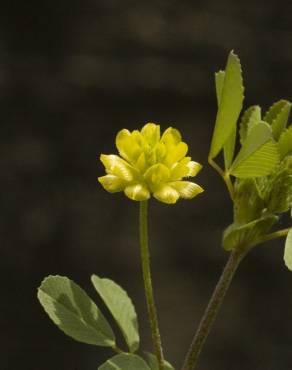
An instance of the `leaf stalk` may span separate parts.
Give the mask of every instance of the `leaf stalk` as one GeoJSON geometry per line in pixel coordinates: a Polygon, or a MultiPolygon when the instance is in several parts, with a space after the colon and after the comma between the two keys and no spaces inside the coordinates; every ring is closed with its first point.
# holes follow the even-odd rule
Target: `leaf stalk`
{"type": "Polygon", "coordinates": [[[227,187],[231,200],[234,200],[234,189],[230,176],[229,172],[223,170],[213,159],[209,157],[208,160],[209,164],[217,171],[224,181],[227,187]]]}

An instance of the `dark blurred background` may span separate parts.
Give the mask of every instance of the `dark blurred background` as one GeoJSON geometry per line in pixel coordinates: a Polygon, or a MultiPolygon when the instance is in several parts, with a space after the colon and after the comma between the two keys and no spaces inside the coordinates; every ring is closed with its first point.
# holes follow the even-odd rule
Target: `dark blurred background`
{"type": "MultiPolygon", "coordinates": [[[[209,0],[188,2],[176,0],[141,1],[93,0],[2,1],[0,18],[1,184],[1,312],[1,370],[93,370],[112,354],[109,350],[74,342],[55,327],[37,302],[36,291],[43,277],[49,274],[67,275],[85,288],[89,295],[103,307],[90,283],[90,275],[94,273],[114,279],[127,289],[136,304],[140,323],[143,349],[151,350],[139,262],[137,222],[138,204],[130,201],[120,194],[109,195],[95,181],[104,171],[98,160],[100,153],[114,153],[114,136],[122,128],[136,129],[149,121],[161,124],[163,130],[171,125],[180,129],[194,159],[206,165],[196,181],[206,189],[205,193],[192,201],[182,201],[171,207],[151,200],[150,226],[153,274],[163,340],[167,359],[179,368],[196,327],[227,257],[221,246],[221,232],[231,221],[231,205],[223,182],[206,163],[216,110],[213,76],[215,71],[224,67],[228,53],[232,48],[240,55],[244,70],[246,93],[245,105],[259,104],[266,108],[278,98],[292,98],[292,48],[291,1],[255,1],[209,0]]],[[[242,264],[202,355],[198,370],[286,370],[292,368],[292,276],[282,262],[284,241],[279,240],[254,250],[242,264]]]]}

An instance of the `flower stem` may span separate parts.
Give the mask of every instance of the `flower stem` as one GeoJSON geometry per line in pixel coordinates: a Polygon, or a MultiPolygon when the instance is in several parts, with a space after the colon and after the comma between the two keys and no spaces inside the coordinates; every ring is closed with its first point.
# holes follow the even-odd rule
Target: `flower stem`
{"type": "Polygon", "coordinates": [[[159,370],[164,370],[164,361],[162,345],[161,340],[158,323],[157,313],[154,299],[152,283],[151,276],[150,263],[150,259],[148,243],[148,220],[147,216],[148,210],[148,205],[147,201],[140,201],[140,211],[139,215],[140,223],[140,239],[141,257],[143,276],[145,293],[147,305],[148,315],[152,334],[152,338],[154,349],[155,354],[157,358],[159,370]]]}
{"type": "Polygon", "coordinates": [[[222,304],[226,293],[230,285],[234,275],[238,267],[240,262],[244,256],[244,252],[236,251],[236,250],[231,253],[226,265],[218,282],[211,298],[202,318],[196,333],[191,344],[183,365],[182,370],[193,370],[196,366],[202,349],[222,304]]]}

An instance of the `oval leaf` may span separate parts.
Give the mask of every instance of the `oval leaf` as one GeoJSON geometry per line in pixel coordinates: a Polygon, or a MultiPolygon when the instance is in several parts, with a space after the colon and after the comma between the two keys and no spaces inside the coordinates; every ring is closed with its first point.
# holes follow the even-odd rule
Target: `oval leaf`
{"type": "Polygon", "coordinates": [[[279,142],[279,148],[281,159],[285,157],[287,155],[292,153],[292,126],[290,126],[281,134],[278,144],[279,142]]]}
{"type": "Polygon", "coordinates": [[[91,278],[93,284],[95,288],[107,306],[116,321],[122,332],[126,342],[131,352],[133,352],[137,350],[139,346],[139,338],[137,316],[134,306],[131,300],[125,291],[118,285],[110,279],[103,278],[93,275],[91,278]]]}
{"type": "Polygon", "coordinates": [[[144,360],[140,357],[136,355],[132,354],[123,353],[115,356],[107,361],[102,365],[97,369],[99,370],[151,370],[144,360]]]}
{"type": "Polygon", "coordinates": [[[240,141],[243,146],[245,140],[254,124],[255,124],[261,121],[261,108],[258,106],[250,106],[244,113],[241,119],[240,126],[239,135],[240,133],[240,141]]]}
{"type": "Polygon", "coordinates": [[[285,100],[280,100],[272,105],[269,109],[264,118],[264,121],[268,122],[272,127],[273,134],[275,139],[278,140],[282,132],[285,128],[286,127],[290,112],[291,108],[291,104],[289,101],[285,100]]]}
{"type": "Polygon", "coordinates": [[[285,264],[286,265],[288,269],[292,271],[292,228],[291,228],[288,233],[285,244],[284,256],[284,260],[285,264]]]}
{"type": "Polygon", "coordinates": [[[272,171],[279,162],[279,153],[277,144],[271,139],[272,135],[271,130],[268,124],[264,122],[259,122],[252,127],[249,134],[235,160],[231,167],[230,172],[233,175],[240,178],[246,178],[266,176],[272,171]]]}
{"type": "Polygon", "coordinates": [[[84,343],[101,346],[107,346],[111,347],[115,345],[115,338],[111,328],[99,309],[83,290],[75,283],[66,277],[62,276],[50,276],[44,279],[38,290],[38,298],[44,309],[55,324],[66,334],[76,340],[84,343]]]}
{"type": "Polygon", "coordinates": [[[241,65],[238,57],[232,52],[229,55],[225,71],[223,87],[219,84],[222,84],[222,76],[215,78],[221,81],[216,83],[216,90],[220,92],[221,89],[220,103],[217,114],[209,156],[211,159],[217,156],[217,155],[223,147],[226,142],[229,138],[236,126],[236,123],[242,108],[243,97],[243,87],[241,65]]]}
{"type": "Polygon", "coordinates": [[[265,144],[258,150],[251,155],[251,156],[247,158],[233,169],[231,173],[235,176],[239,178],[253,178],[265,176],[271,173],[272,171],[279,162],[279,154],[277,144],[271,141],[270,141],[265,144]]]}

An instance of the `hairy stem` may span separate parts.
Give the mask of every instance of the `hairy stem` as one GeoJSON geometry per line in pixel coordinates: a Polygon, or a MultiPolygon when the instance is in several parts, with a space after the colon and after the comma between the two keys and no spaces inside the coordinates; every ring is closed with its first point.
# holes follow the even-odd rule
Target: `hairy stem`
{"type": "Polygon", "coordinates": [[[218,282],[216,286],[212,296],[201,320],[198,328],[193,339],[183,365],[182,370],[193,370],[196,366],[201,352],[205,342],[212,327],[220,308],[222,304],[227,291],[229,287],[240,262],[244,255],[243,253],[235,250],[231,253],[226,265],[218,282]]]}
{"type": "Polygon", "coordinates": [[[148,205],[147,201],[140,201],[140,240],[141,256],[144,285],[149,320],[152,334],[152,338],[154,349],[155,354],[158,362],[159,370],[164,370],[164,360],[161,339],[159,330],[157,314],[153,292],[152,282],[151,278],[150,259],[148,243],[148,219],[147,217],[148,205]]]}

